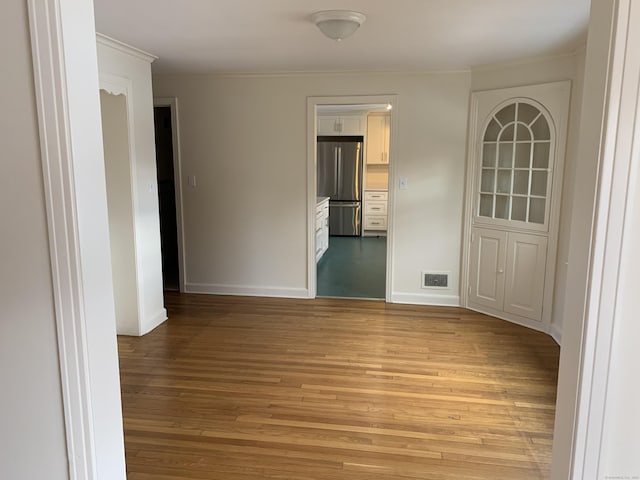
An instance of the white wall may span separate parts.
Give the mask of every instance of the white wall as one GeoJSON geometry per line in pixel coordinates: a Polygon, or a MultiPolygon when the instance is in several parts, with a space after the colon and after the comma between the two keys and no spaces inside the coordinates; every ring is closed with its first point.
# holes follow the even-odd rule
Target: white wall
{"type": "Polygon", "coordinates": [[[137,286],[134,229],[134,216],[131,189],[131,184],[127,108],[127,98],[123,95],[114,95],[101,91],[100,96],[106,184],[107,188],[110,245],[116,319],[116,325],[118,334],[139,335],[137,286]]]}
{"type": "Polygon", "coordinates": [[[640,473],[640,450],[638,403],[640,399],[638,384],[638,294],[640,287],[638,248],[640,210],[638,148],[638,105],[640,10],[636,1],[597,0],[592,3],[587,50],[579,145],[570,233],[570,252],[564,313],[565,321],[560,367],[552,468],[554,480],[576,479],[637,478],[640,473]],[[622,75],[620,67],[625,56],[635,60],[622,75]],[[627,30],[626,22],[630,17],[631,29],[627,30]],[[634,9],[634,17],[627,15],[634,9]]]}
{"type": "Polygon", "coordinates": [[[400,127],[395,159],[397,174],[408,178],[410,189],[397,192],[395,207],[393,301],[458,304],[467,107],[470,81],[469,72],[435,74],[391,74],[236,76],[154,76],[154,96],[178,96],[182,155],[187,290],[200,292],[295,296],[307,296],[306,139],[306,97],[312,96],[399,94],[399,106],[395,114],[400,127]],[[442,296],[432,296],[420,287],[420,270],[451,271],[451,289],[442,296]],[[196,187],[188,185],[189,176],[196,176],[196,187]]]}
{"type": "Polygon", "coordinates": [[[0,101],[5,113],[0,118],[0,143],[2,147],[0,185],[0,218],[2,222],[0,257],[0,378],[3,384],[0,399],[0,478],[22,480],[41,478],[63,480],[68,478],[67,457],[52,289],[38,132],[26,5],[23,0],[11,0],[4,3],[0,20],[0,57],[3,67],[0,101]]]}
{"type": "Polygon", "coordinates": [[[556,340],[560,341],[562,334],[570,239],[569,230],[574,193],[575,173],[578,162],[577,147],[579,131],[584,69],[584,51],[572,55],[535,60],[531,62],[489,66],[472,70],[472,90],[476,91],[552,82],[562,80],[572,80],[572,88],[563,183],[555,283],[551,332],[556,340]]]}
{"type": "Polygon", "coordinates": [[[134,218],[135,260],[136,264],[138,316],[136,328],[117,331],[124,334],[143,335],[167,319],[163,296],[159,214],[153,117],[153,100],[151,82],[151,57],[132,48],[99,37],[97,46],[100,77],[103,87],[105,78],[116,83],[122,81],[129,86],[127,102],[130,107],[128,121],[131,128],[129,137],[132,143],[131,156],[131,177],[134,218]]]}

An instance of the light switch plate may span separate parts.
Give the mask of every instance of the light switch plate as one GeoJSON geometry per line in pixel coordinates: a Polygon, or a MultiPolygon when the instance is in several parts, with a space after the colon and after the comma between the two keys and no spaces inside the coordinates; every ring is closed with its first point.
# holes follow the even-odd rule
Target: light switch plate
{"type": "Polygon", "coordinates": [[[400,177],[399,180],[399,187],[401,190],[405,190],[408,189],[408,181],[407,177],[400,177]]]}

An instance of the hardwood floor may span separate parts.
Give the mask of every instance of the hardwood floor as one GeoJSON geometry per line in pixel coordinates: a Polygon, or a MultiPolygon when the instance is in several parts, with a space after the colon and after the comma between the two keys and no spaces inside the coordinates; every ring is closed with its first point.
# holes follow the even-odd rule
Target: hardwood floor
{"type": "Polygon", "coordinates": [[[460,308],[389,305],[382,302],[331,299],[295,300],[167,294],[170,320],[143,338],[119,337],[119,343],[128,480],[226,479],[367,480],[416,479],[548,479],[554,419],[559,347],[548,336],[460,308]]]}

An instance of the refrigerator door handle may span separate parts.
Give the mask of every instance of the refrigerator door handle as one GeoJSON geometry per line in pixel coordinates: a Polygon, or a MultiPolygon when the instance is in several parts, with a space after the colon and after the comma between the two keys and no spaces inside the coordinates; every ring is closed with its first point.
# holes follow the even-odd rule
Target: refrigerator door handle
{"type": "MultiPolygon", "coordinates": [[[[343,169],[342,160],[342,146],[338,146],[337,149],[337,184],[338,186],[342,186],[342,167],[343,169]]],[[[340,195],[340,193],[337,189],[336,195],[340,195]]]]}
{"type": "Polygon", "coordinates": [[[337,198],[338,192],[338,184],[339,186],[338,177],[338,155],[339,147],[335,145],[334,150],[334,175],[333,196],[337,198]]]}

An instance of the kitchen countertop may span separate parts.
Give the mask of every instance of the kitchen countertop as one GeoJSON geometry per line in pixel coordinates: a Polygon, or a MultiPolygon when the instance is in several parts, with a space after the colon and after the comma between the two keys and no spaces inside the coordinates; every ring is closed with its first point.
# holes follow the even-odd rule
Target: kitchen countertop
{"type": "Polygon", "coordinates": [[[317,197],[317,205],[318,205],[325,201],[329,200],[330,197],[317,197]]]}

